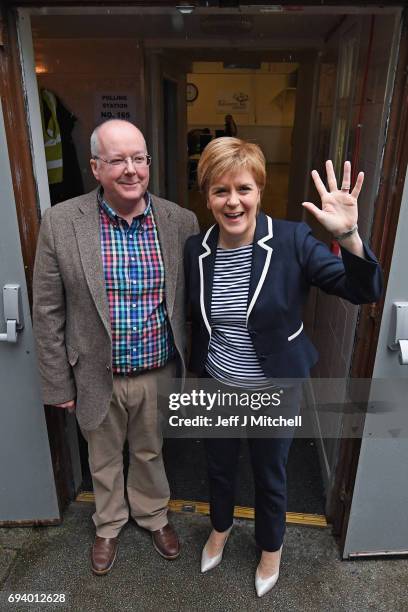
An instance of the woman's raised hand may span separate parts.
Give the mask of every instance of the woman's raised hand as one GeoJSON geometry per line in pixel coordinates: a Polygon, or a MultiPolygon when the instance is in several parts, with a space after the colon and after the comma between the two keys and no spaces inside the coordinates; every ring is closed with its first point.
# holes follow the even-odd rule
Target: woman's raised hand
{"type": "Polygon", "coordinates": [[[321,199],[321,209],[310,202],[303,202],[302,205],[330,232],[334,235],[340,235],[350,230],[357,224],[358,214],[357,200],[360,193],[364,178],[364,173],[360,172],[357,177],[354,187],[350,194],[351,169],[351,165],[349,161],[344,162],[344,168],[342,184],[340,189],[338,188],[333,166],[332,161],[328,160],[326,163],[326,172],[329,191],[326,188],[317,171],[312,170],[312,177],[321,199]]]}

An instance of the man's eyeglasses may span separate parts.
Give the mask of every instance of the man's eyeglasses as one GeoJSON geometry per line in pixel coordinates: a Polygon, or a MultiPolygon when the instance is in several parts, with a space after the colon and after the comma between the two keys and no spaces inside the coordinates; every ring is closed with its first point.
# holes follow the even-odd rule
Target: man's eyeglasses
{"type": "Polygon", "coordinates": [[[149,154],[136,154],[136,155],[125,157],[127,158],[115,158],[108,160],[98,156],[94,155],[93,159],[101,161],[113,167],[118,167],[125,168],[129,159],[133,166],[148,166],[151,164],[152,158],[149,154]]]}

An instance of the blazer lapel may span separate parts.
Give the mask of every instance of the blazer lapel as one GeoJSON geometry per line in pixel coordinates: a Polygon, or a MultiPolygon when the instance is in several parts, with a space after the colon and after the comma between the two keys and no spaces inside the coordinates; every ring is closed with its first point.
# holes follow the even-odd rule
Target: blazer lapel
{"type": "Polygon", "coordinates": [[[160,199],[152,195],[152,205],[154,217],[156,223],[163,262],[165,274],[165,295],[167,312],[170,318],[173,312],[176,290],[176,284],[178,268],[178,263],[177,250],[175,246],[178,242],[178,225],[171,211],[160,199]]]}
{"type": "Polygon", "coordinates": [[[206,233],[203,239],[202,244],[204,251],[199,257],[200,289],[200,302],[201,314],[209,334],[211,337],[211,306],[213,283],[216,252],[218,242],[219,230],[218,225],[212,225],[206,233]]]}
{"type": "Polygon", "coordinates": [[[248,325],[248,320],[258,298],[268,272],[273,252],[273,248],[266,243],[273,238],[273,227],[272,218],[260,212],[257,219],[254,240],[251,273],[248,300],[247,316],[246,319],[248,325]]]}
{"type": "Polygon", "coordinates": [[[99,215],[97,201],[97,190],[89,194],[89,199],[79,205],[80,214],[73,219],[73,223],[76,235],[81,260],[86,280],[97,310],[108,332],[111,337],[111,331],[109,309],[106,292],[100,238],[100,232],[99,215]]]}

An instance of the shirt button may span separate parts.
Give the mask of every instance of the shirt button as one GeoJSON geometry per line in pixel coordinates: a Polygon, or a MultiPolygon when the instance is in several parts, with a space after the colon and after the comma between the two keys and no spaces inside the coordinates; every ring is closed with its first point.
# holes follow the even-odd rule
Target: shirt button
{"type": "Polygon", "coordinates": [[[135,257],[131,257],[131,261],[135,261],[135,257]]]}
{"type": "Polygon", "coordinates": [[[133,329],[132,327],[133,331],[137,331],[137,327],[133,327],[133,329]]]}
{"type": "Polygon", "coordinates": [[[133,235],[129,235],[129,239],[133,239],[133,235]]]}
{"type": "Polygon", "coordinates": [[[132,307],[135,308],[136,308],[136,304],[132,304],[132,307]]]}
{"type": "Polygon", "coordinates": [[[132,280],[132,283],[135,284],[136,284],[137,281],[136,280],[132,280]]]}
{"type": "Polygon", "coordinates": [[[136,348],[133,348],[133,352],[136,352],[136,348]]]}

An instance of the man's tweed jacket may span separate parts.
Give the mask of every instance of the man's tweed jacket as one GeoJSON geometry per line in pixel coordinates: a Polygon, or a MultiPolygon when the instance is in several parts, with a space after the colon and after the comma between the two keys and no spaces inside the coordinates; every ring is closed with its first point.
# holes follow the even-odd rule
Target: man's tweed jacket
{"type": "MultiPolygon", "coordinates": [[[[86,430],[92,430],[102,422],[108,411],[113,387],[111,330],[100,243],[99,213],[95,189],[88,194],[63,202],[46,211],[42,220],[34,271],[34,298],[33,309],[34,329],[45,404],[61,404],[76,397],[76,412],[80,426],[86,430]]],[[[186,343],[183,250],[186,239],[199,231],[197,219],[193,213],[171,202],[152,196],[152,204],[165,270],[165,296],[168,315],[180,361],[179,376],[184,376],[186,343]]]]}

